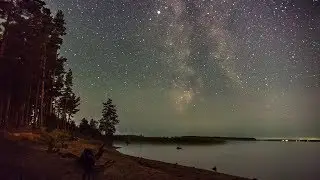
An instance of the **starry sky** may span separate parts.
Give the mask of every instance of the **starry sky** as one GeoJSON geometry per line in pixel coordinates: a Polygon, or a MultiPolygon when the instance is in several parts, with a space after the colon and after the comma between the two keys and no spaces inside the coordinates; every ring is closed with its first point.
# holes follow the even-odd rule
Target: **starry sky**
{"type": "Polygon", "coordinates": [[[67,0],[46,0],[47,4],[54,12],[60,9],[64,12],[67,25],[67,34],[64,38],[64,44],[60,54],[68,58],[68,68],[72,68],[74,75],[74,90],[81,98],[80,112],[75,116],[78,121],[83,117],[97,119],[101,117],[102,102],[111,97],[118,108],[120,123],[117,129],[119,133],[141,134],[149,136],[201,135],[211,136],[298,137],[320,137],[320,3],[316,0],[67,0]]]}

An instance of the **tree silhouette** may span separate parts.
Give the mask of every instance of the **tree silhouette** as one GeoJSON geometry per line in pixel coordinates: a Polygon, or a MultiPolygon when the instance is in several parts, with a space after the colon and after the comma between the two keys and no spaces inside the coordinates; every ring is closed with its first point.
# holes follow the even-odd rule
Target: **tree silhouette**
{"type": "Polygon", "coordinates": [[[63,122],[60,127],[64,127],[66,123],[66,116],[70,120],[77,111],[80,99],[70,89],[66,94],[65,90],[68,84],[66,75],[64,69],[64,63],[68,60],[59,56],[59,50],[63,42],[62,36],[66,34],[65,22],[62,11],[58,11],[56,15],[52,16],[51,12],[45,5],[44,0],[15,0],[13,1],[0,1],[0,8],[0,43],[0,126],[8,128],[12,127],[16,128],[29,126],[32,124],[37,127],[56,124],[47,121],[63,122]],[[60,103],[64,100],[69,103],[60,103]],[[70,102],[65,100],[70,98],[70,102]]]}
{"type": "Polygon", "coordinates": [[[93,119],[91,119],[89,125],[91,129],[97,129],[97,124],[98,122],[93,119]]]}
{"type": "Polygon", "coordinates": [[[76,125],[74,120],[70,120],[70,122],[69,120],[67,124],[67,128],[70,132],[74,132],[77,128],[77,125],[76,125]]]}
{"type": "Polygon", "coordinates": [[[69,121],[70,121],[74,114],[78,112],[80,110],[76,107],[78,107],[80,103],[80,98],[76,96],[73,92],[72,88],[73,84],[73,78],[71,69],[70,68],[66,76],[64,84],[64,89],[62,93],[62,95],[60,99],[60,106],[62,110],[62,117],[65,123],[66,123],[69,121]]]}
{"type": "Polygon", "coordinates": [[[107,136],[112,136],[115,132],[116,131],[115,124],[116,126],[119,122],[116,107],[112,102],[113,101],[109,98],[106,103],[103,103],[102,117],[99,122],[99,130],[107,136]]]}
{"type": "Polygon", "coordinates": [[[90,120],[90,123],[87,119],[83,118],[81,121],[80,126],[79,124],[79,129],[80,133],[86,136],[95,137],[99,137],[101,135],[100,132],[97,127],[97,121],[96,121],[93,119],[90,120]]]}
{"type": "Polygon", "coordinates": [[[80,133],[84,134],[84,135],[88,134],[89,128],[90,130],[90,126],[89,123],[87,119],[83,118],[80,123],[79,128],[80,133]]]}
{"type": "Polygon", "coordinates": [[[98,128],[98,122],[93,119],[91,119],[89,124],[90,128],[90,135],[93,137],[99,137],[101,134],[98,128]]]}

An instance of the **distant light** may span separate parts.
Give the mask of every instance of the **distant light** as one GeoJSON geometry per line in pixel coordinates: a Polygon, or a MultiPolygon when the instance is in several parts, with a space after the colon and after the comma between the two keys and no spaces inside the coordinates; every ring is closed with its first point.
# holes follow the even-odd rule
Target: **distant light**
{"type": "Polygon", "coordinates": [[[286,140],[284,141],[288,142],[288,140],[286,140]]]}
{"type": "Polygon", "coordinates": [[[159,10],[158,9],[157,14],[160,14],[162,12],[159,10]]]}

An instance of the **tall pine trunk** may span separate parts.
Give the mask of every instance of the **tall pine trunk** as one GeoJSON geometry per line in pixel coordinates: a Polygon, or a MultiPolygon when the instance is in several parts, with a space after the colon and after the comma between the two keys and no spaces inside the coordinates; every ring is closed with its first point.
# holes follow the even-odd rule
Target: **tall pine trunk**
{"type": "Polygon", "coordinates": [[[44,79],[44,73],[45,73],[43,69],[42,81],[41,79],[42,83],[41,81],[41,92],[40,107],[40,115],[39,126],[41,127],[43,125],[43,121],[44,107],[44,93],[45,95],[44,88],[44,84],[45,86],[44,79]]]}
{"type": "Polygon", "coordinates": [[[19,125],[23,127],[25,127],[25,118],[24,114],[25,116],[26,102],[23,102],[23,104],[21,108],[19,119],[19,125]]]}
{"type": "Polygon", "coordinates": [[[13,116],[14,122],[13,120],[14,124],[13,122],[12,127],[15,127],[17,129],[19,125],[19,109],[21,108],[16,107],[12,109],[13,116]]]}
{"type": "MultiPolygon", "coordinates": [[[[50,117],[53,113],[54,104],[53,101],[54,103],[54,99],[53,95],[54,97],[53,93],[50,93],[50,104],[49,111],[50,117]]],[[[53,74],[52,71],[50,71],[50,75],[52,73],[52,75],[51,88],[50,86],[51,90],[53,89],[54,77],[55,77],[55,73],[53,70],[53,74]]],[[[57,56],[56,54],[56,57],[55,62],[57,60],[57,56]]],[[[56,52],[57,55],[59,53],[56,52]]]]}
{"type": "Polygon", "coordinates": [[[10,112],[11,98],[11,94],[10,92],[7,98],[6,109],[4,123],[4,127],[7,128],[8,128],[8,125],[10,116],[10,112]]]}
{"type": "Polygon", "coordinates": [[[25,125],[29,125],[30,121],[30,116],[31,116],[30,112],[32,104],[31,101],[31,97],[32,87],[30,84],[29,91],[27,99],[27,102],[24,113],[24,123],[25,125]]]}
{"type": "Polygon", "coordinates": [[[45,73],[46,67],[45,69],[46,65],[46,50],[47,40],[46,40],[43,45],[43,49],[44,51],[41,58],[42,62],[42,73],[41,92],[41,96],[40,113],[40,124],[39,124],[41,128],[43,126],[44,118],[43,120],[44,114],[44,104],[45,88],[45,73]]]}
{"type": "Polygon", "coordinates": [[[3,127],[4,125],[3,111],[4,105],[2,98],[1,96],[0,103],[0,127],[3,127]]]}
{"type": "Polygon", "coordinates": [[[39,116],[38,118],[39,112],[39,106],[38,108],[39,104],[39,100],[40,96],[39,93],[40,95],[40,81],[38,81],[37,85],[37,89],[35,98],[36,102],[35,101],[34,116],[34,121],[33,119],[34,123],[36,123],[38,126],[39,122],[39,116]]]}

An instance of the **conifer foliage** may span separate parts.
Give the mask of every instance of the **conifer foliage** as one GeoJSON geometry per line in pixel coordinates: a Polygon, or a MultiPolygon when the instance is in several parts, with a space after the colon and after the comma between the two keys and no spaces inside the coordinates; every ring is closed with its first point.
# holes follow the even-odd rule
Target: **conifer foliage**
{"type": "Polygon", "coordinates": [[[107,136],[111,136],[115,133],[116,129],[115,127],[119,122],[116,106],[113,104],[111,99],[109,98],[106,103],[103,103],[102,117],[99,122],[99,130],[107,136]]]}
{"type": "Polygon", "coordinates": [[[40,0],[2,0],[0,3],[0,98],[0,126],[8,128],[10,127],[17,128],[33,125],[36,127],[41,127],[50,124],[60,128],[66,128],[68,122],[78,110],[80,98],[73,93],[72,86],[72,71],[64,72],[64,63],[68,60],[58,54],[63,41],[62,37],[66,34],[65,22],[63,12],[59,11],[53,16],[50,10],[45,5],[44,1],[40,0]]]}

